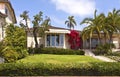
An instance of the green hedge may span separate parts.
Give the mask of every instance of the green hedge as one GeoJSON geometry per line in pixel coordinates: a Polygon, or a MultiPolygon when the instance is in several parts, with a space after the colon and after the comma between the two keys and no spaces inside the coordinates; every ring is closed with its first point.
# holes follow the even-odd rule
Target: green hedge
{"type": "Polygon", "coordinates": [[[39,49],[34,49],[35,51],[35,53],[50,54],[54,54],[67,55],[84,55],[84,51],[80,50],[73,50],[69,49],[57,48],[37,48],[39,49]]]}
{"type": "Polygon", "coordinates": [[[8,64],[0,64],[0,76],[120,76],[120,63],[80,63],[74,64],[76,63],[66,64],[46,64],[40,63],[34,64],[36,63],[32,64],[28,63],[27,64],[21,63],[10,63],[8,64]]]}

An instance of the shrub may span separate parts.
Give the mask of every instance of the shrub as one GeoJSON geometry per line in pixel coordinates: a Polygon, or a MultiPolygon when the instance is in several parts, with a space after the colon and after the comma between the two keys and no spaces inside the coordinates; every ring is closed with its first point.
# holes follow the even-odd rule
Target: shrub
{"type": "Polygon", "coordinates": [[[19,54],[11,47],[8,46],[4,48],[1,52],[2,57],[5,59],[5,62],[13,62],[17,60],[19,56],[19,54]]]}
{"type": "Polygon", "coordinates": [[[10,63],[0,64],[0,76],[64,76],[62,75],[67,76],[120,76],[120,68],[119,70],[120,66],[120,63],[107,63],[101,62],[103,63],[78,63],[62,64],[55,64],[39,63],[31,63],[33,64],[28,63],[24,64],[26,63],[10,63]]]}
{"type": "Polygon", "coordinates": [[[120,51],[116,51],[118,52],[111,52],[106,55],[110,56],[119,56],[120,58],[120,51]]]}
{"type": "Polygon", "coordinates": [[[27,49],[19,47],[15,47],[17,48],[13,48],[16,50],[19,55],[19,59],[26,57],[28,54],[28,53],[27,49]]]}
{"type": "Polygon", "coordinates": [[[92,51],[97,55],[104,55],[112,52],[112,48],[115,48],[115,46],[116,45],[107,43],[103,45],[101,44],[96,47],[95,51],[92,51]]]}
{"type": "Polygon", "coordinates": [[[34,50],[36,51],[34,52],[45,54],[56,54],[65,55],[63,54],[70,55],[71,53],[71,55],[75,54],[73,55],[84,55],[84,51],[80,50],[73,50],[69,49],[57,48],[39,48],[34,50]]]}

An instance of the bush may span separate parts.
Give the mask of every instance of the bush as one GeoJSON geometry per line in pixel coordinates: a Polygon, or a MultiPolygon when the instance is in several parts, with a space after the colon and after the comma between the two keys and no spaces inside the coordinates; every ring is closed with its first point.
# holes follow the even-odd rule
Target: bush
{"type": "Polygon", "coordinates": [[[67,55],[84,55],[84,51],[80,50],[73,50],[69,49],[55,48],[37,48],[39,49],[35,49],[36,54],[37,53],[48,54],[54,54],[67,55]]]}
{"type": "Polygon", "coordinates": [[[33,64],[28,63],[24,64],[26,63],[10,63],[0,64],[0,76],[64,76],[62,75],[67,76],[120,76],[120,68],[119,70],[120,66],[120,63],[107,63],[101,62],[103,63],[78,63],[62,64],[55,64],[39,63],[31,63],[33,64]]]}
{"type": "Polygon", "coordinates": [[[19,55],[19,59],[26,57],[29,53],[28,53],[27,49],[19,47],[15,47],[17,48],[14,48],[17,52],[19,55]]]}
{"type": "Polygon", "coordinates": [[[13,62],[17,60],[19,56],[19,54],[11,47],[8,46],[6,47],[1,51],[1,55],[5,60],[5,62],[13,62]]]}
{"type": "Polygon", "coordinates": [[[116,45],[107,43],[103,45],[101,44],[96,47],[95,51],[92,52],[96,54],[94,55],[104,55],[112,52],[112,48],[115,48],[115,46],[116,45]]]}
{"type": "Polygon", "coordinates": [[[118,52],[111,52],[106,55],[110,56],[119,56],[120,58],[120,51],[116,51],[118,52]]]}

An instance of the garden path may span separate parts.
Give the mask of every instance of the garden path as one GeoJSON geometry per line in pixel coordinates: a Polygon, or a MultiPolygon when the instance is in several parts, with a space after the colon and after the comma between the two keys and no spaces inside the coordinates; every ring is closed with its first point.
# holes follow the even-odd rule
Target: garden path
{"type": "Polygon", "coordinates": [[[87,56],[91,56],[97,59],[107,62],[118,62],[116,61],[111,59],[104,56],[96,56],[92,51],[88,49],[84,49],[86,57],[87,56]]]}

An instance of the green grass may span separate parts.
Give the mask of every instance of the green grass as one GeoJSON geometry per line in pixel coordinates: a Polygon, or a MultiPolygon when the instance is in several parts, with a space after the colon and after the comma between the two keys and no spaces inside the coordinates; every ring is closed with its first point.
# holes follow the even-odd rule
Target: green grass
{"type": "Polygon", "coordinates": [[[59,55],[45,54],[38,54],[36,55],[32,55],[25,58],[17,61],[17,62],[30,63],[50,63],[57,64],[60,63],[58,64],[67,63],[79,63],[92,62],[103,62],[99,60],[89,56],[73,55],[59,55]]]}

